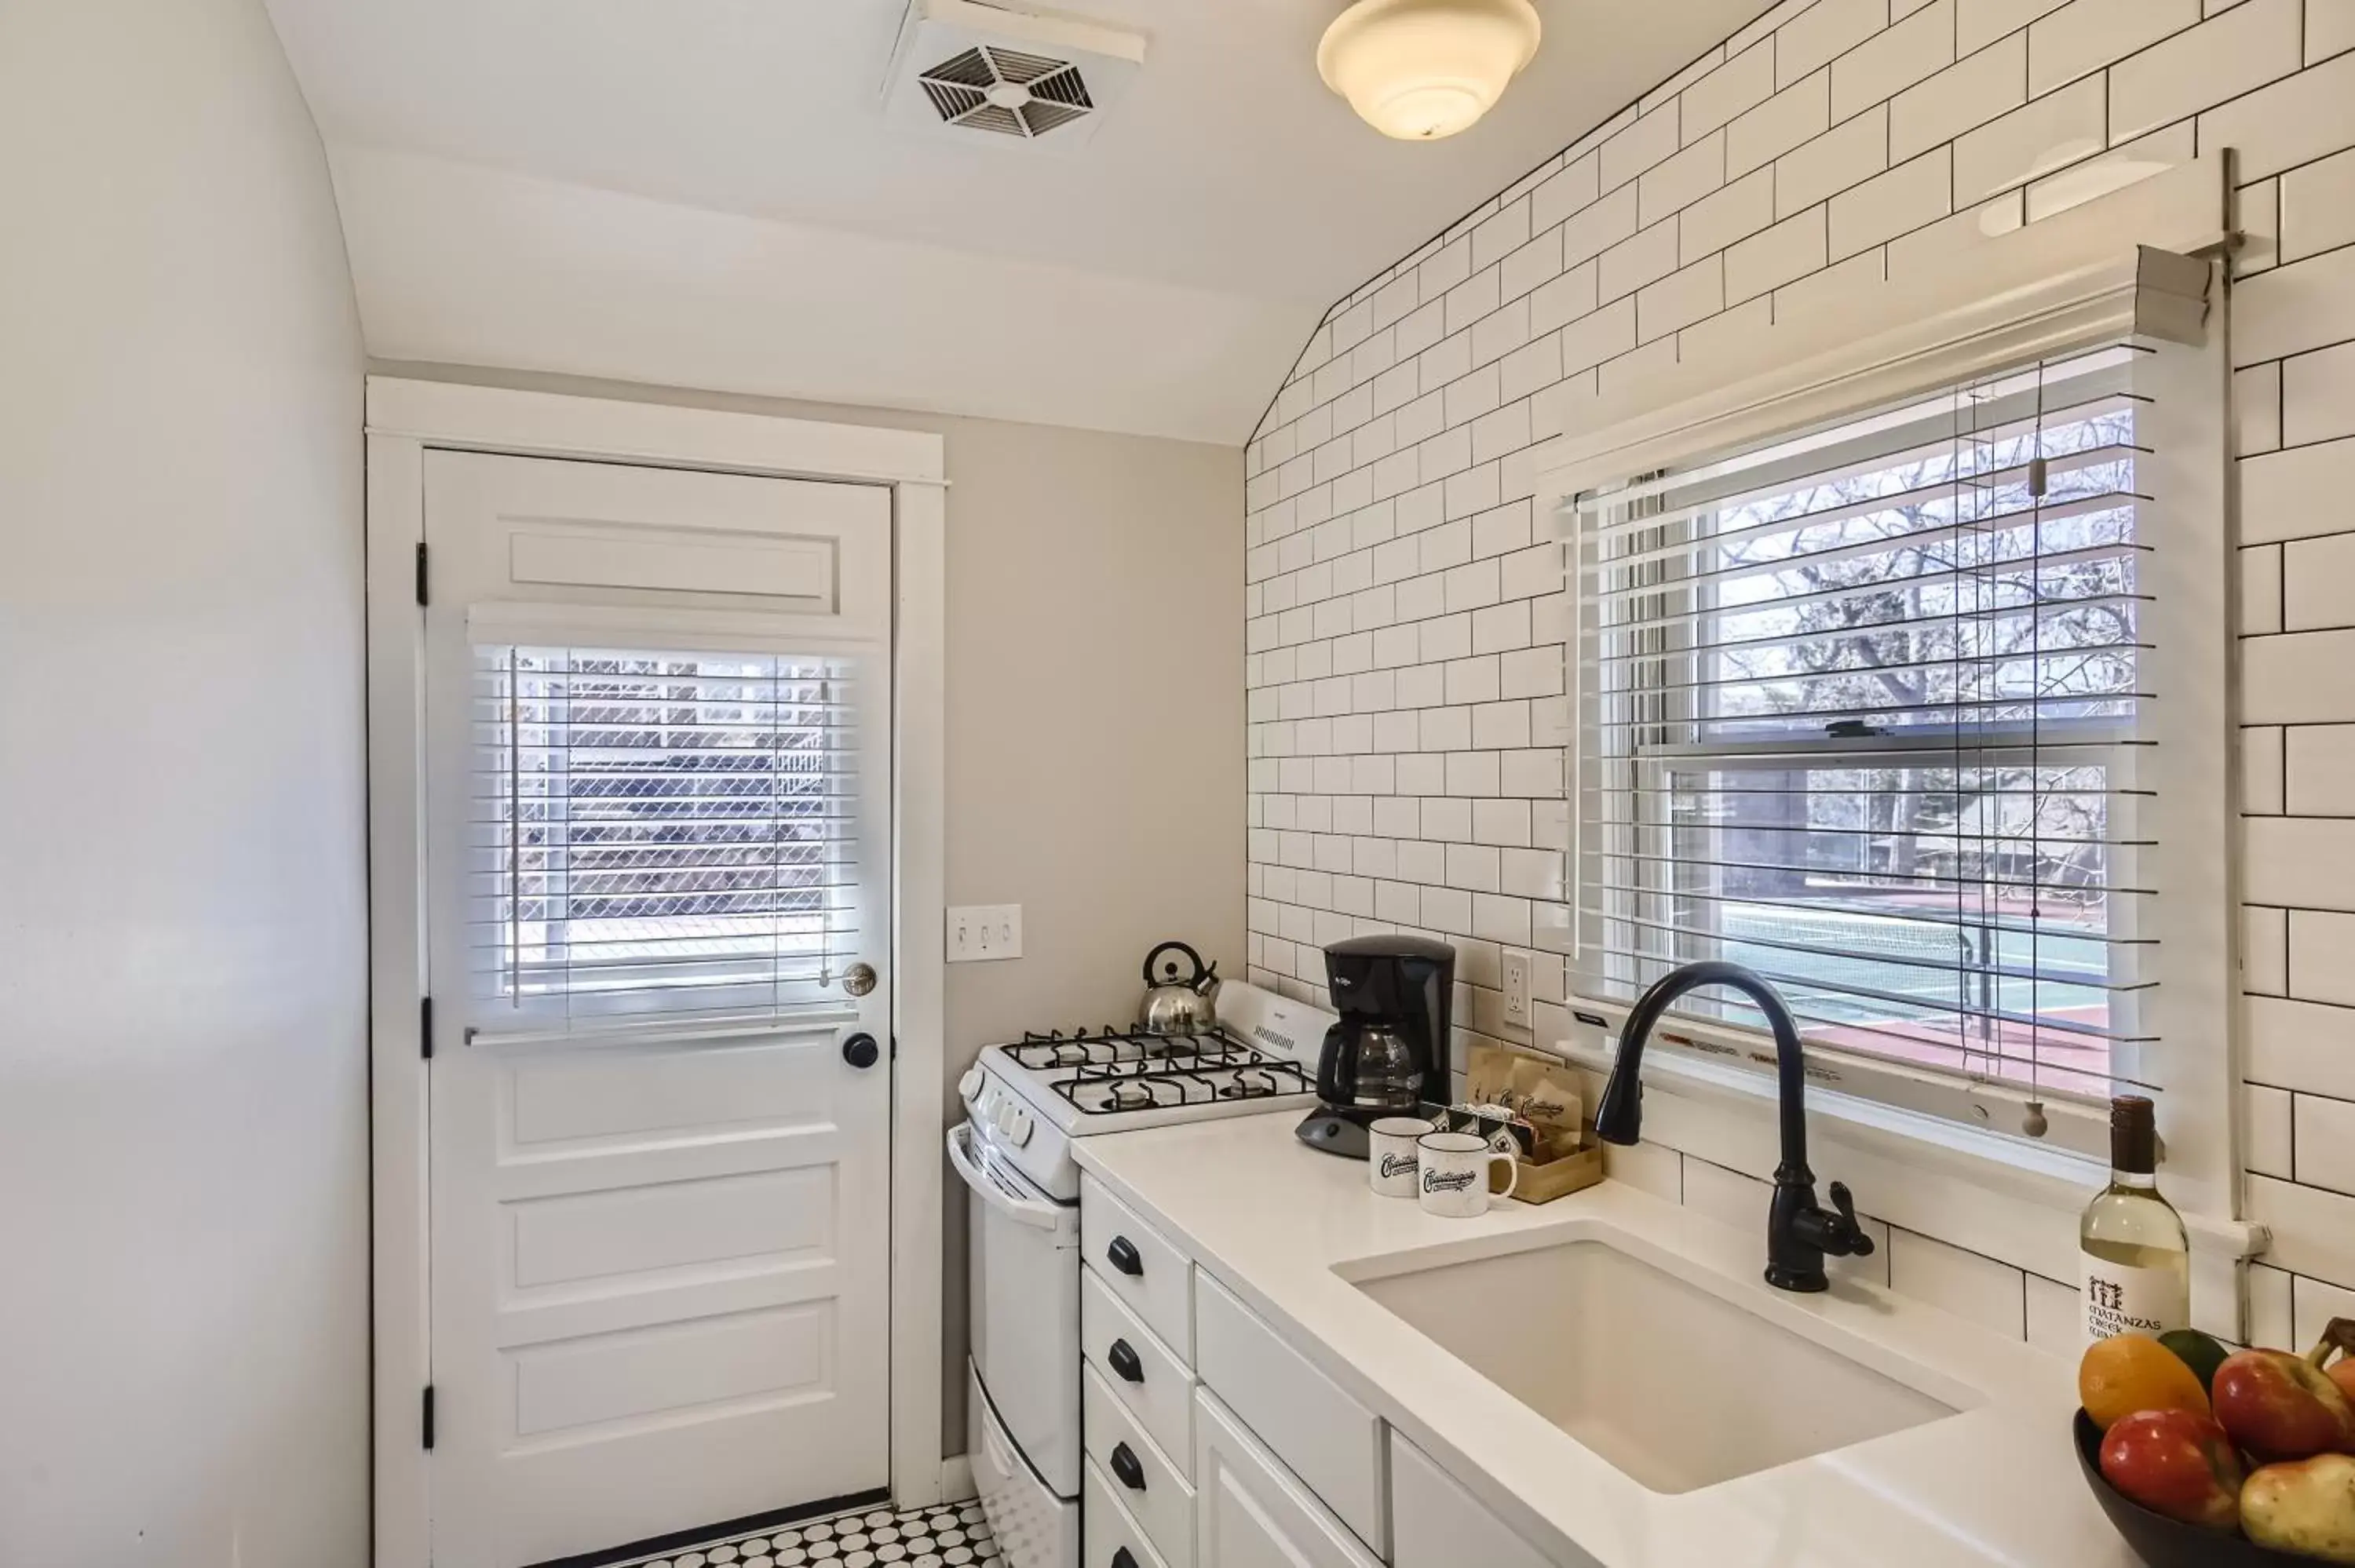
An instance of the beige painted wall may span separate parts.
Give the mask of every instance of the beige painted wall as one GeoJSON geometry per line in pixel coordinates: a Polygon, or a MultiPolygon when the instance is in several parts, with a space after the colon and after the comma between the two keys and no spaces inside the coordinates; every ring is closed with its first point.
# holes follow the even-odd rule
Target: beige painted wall
{"type": "MultiPolygon", "coordinates": [[[[467,367],[378,364],[380,373],[933,430],[945,436],[948,476],[947,893],[951,903],[1020,903],[1024,910],[1025,958],[947,970],[945,1070],[952,1087],[983,1045],[1033,1028],[1123,1021],[1135,1013],[1145,951],[1164,938],[1181,937],[1236,972],[1243,960],[1244,850],[1242,472],[1240,449],[1018,423],[813,404],[467,367]]],[[[953,1185],[948,1216],[946,1450],[964,1449],[964,1204],[953,1185]]]]}
{"type": "Polygon", "coordinates": [[[325,158],[258,0],[76,0],[0,8],[0,1232],[8,1252],[0,1307],[0,1563],[346,1568],[367,1561],[369,1489],[360,335],[325,158]]]}

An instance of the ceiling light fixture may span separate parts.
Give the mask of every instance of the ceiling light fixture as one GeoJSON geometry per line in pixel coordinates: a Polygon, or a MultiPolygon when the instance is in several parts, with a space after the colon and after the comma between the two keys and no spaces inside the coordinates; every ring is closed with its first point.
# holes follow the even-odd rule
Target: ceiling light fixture
{"type": "Polygon", "coordinates": [[[1359,116],[1389,137],[1433,141],[1464,131],[1485,114],[1535,54],[1542,33],[1540,17],[1530,0],[1357,0],[1326,29],[1316,58],[1325,84],[1346,98],[1359,116]]]}

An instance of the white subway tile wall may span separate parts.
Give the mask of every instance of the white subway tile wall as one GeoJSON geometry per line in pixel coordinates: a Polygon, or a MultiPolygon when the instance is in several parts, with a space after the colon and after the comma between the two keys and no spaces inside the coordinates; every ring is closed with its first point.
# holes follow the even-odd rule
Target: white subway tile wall
{"type": "MultiPolygon", "coordinates": [[[[1569,740],[1561,549],[1534,507],[1535,443],[1585,424],[1597,394],[1721,343],[2058,209],[2097,184],[2061,173],[2097,160],[2160,167],[2229,146],[2239,153],[2239,223],[2252,237],[2236,261],[2234,420],[2241,458],[2246,1095],[2241,1116],[2251,1215],[2275,1228],[2275,1251],[2251,1271],[2251,1334],[2282,1343],[2355,1302],[2355,92],[2354,0],[1786,0],[1337,305],[1304,352],[1248,449],[1249,968],[1254,980],[1316,997],[1326,943],[1382,928],[1431,932],[1458,947],[1460,1038],[1547,1044],[1566,1035],[1563,749],[1569,740]],[[1498,987],[1506,948],[1532,949],[1530,1027],[1508,1024],[1498,987]]],[[[2055,1350],[2073,1332],[2073,1286],[1899,1229],[1874,1276],[2055,1350]]],[[[1761,1206],[1751,1178],[1651,1144],[1614,1155],[1614,1169],[1672,1200],[1732,1209],[1761,1206]]]]}

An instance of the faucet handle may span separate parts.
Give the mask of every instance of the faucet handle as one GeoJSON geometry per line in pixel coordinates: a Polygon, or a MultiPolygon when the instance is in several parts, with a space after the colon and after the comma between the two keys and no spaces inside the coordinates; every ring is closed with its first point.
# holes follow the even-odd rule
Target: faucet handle
{"type": "Polygon", "coordinates": [[[1828,1194],[1838,1216],[1828,1228],[1827,1251],[1838,1255],[1870,1255],[1875,1251],[1875,1245],[1870,1234],[1858,1221],[1850,1192],[1845,1183],[1836,1181],[1829,1184],[1828,1194]]]}

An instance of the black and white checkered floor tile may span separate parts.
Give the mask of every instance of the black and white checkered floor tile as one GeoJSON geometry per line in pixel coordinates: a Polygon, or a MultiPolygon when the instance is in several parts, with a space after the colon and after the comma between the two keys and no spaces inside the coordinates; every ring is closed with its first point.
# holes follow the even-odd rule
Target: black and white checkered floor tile
{"type": "Polygon", "coordinates": [[[645,1559],[631,1568],[998,1568],[1000,1554],[975,1502],[894,1512],[881,1510],[846,1515],[645,1559]]]}

